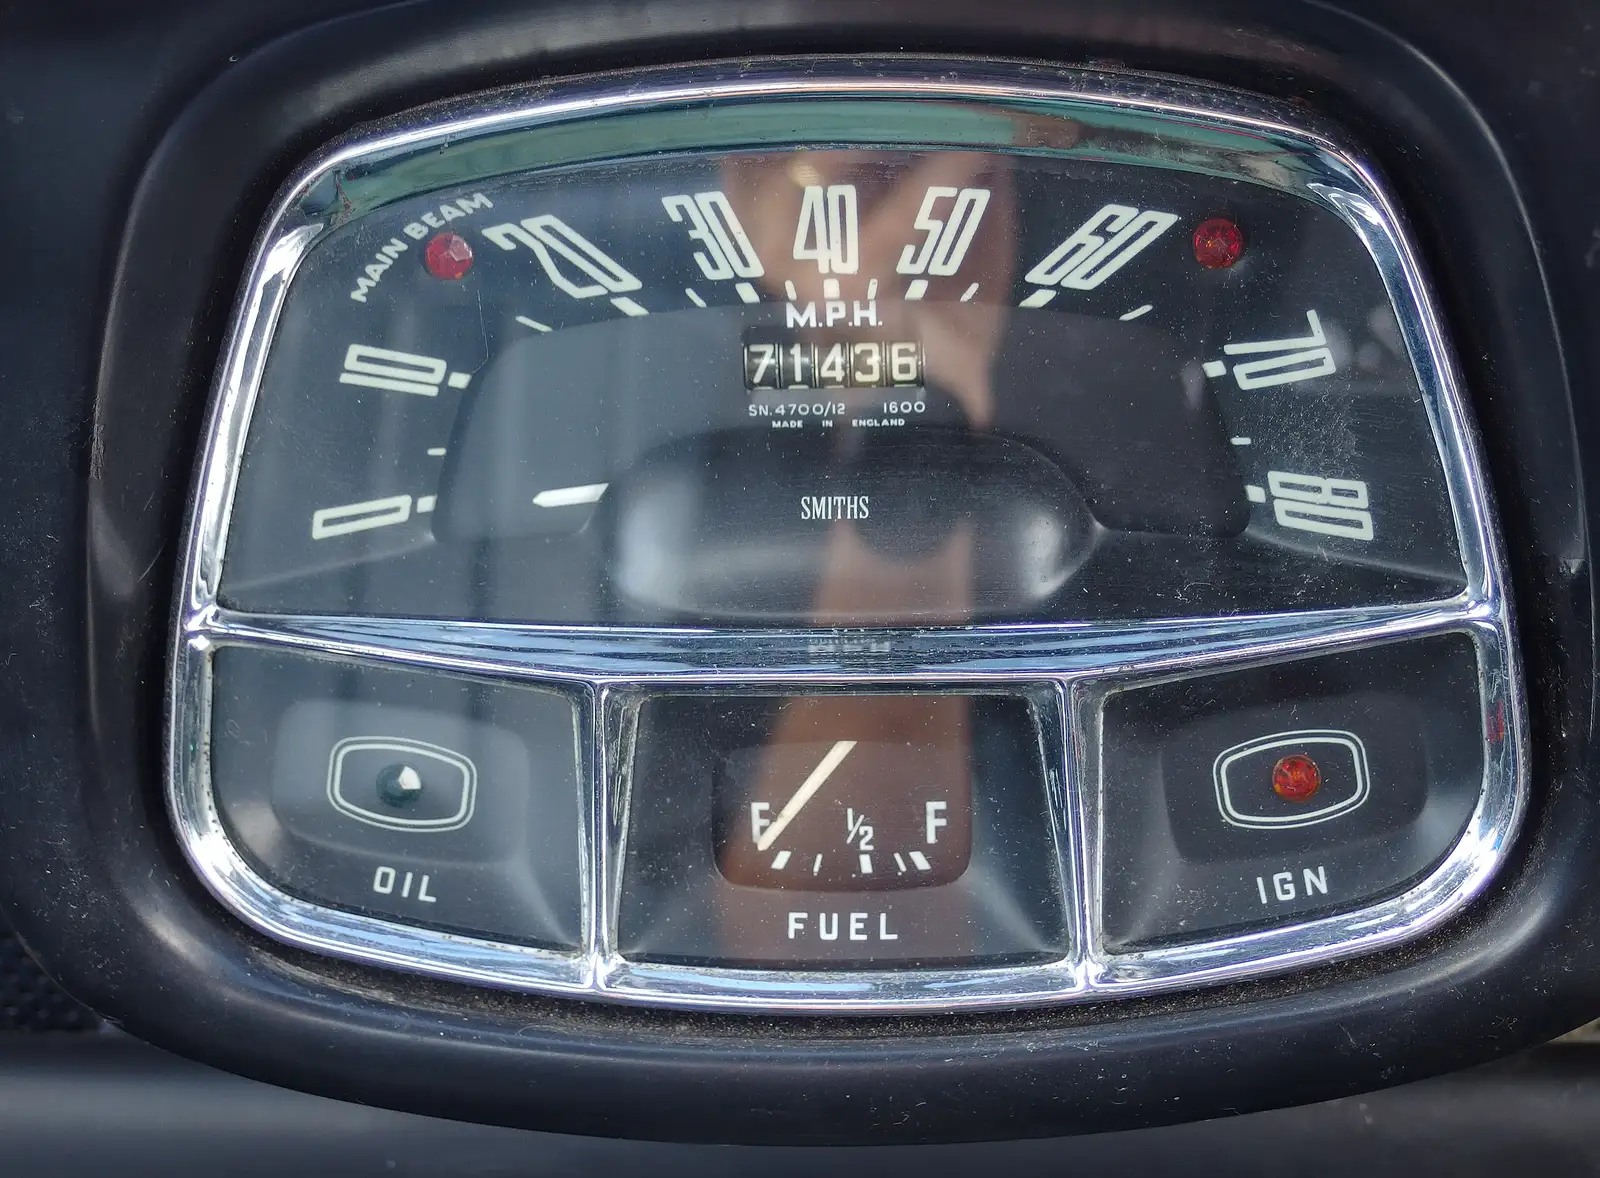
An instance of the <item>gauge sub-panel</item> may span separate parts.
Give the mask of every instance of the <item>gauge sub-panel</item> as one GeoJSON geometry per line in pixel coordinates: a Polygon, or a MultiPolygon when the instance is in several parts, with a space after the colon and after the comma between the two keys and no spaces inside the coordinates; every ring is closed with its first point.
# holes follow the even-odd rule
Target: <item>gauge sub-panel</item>
{"type": "Polygon", "coordinates": [[[640,961],[830,968],[1020,963],[1061,957],[1067,950],[1065,918],[1038,735],[1026,701],[958,695],[679,697],[646,703],[639,719],[632,776],[629,847],[620,907],[619,949],[640,961]]]}

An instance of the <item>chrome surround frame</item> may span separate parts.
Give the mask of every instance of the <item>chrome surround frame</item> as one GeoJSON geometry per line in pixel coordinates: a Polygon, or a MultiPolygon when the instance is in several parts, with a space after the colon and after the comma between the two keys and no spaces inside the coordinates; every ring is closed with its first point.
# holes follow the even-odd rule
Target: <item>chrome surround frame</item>
{"type": "Polygon", "coordinates": [[[1230,91],[1145,76],[983,60],[905,57],[744,62],[576,79],[432,107],[359,132],[314,156],[283,188],[256,244],[217,378],[180,577],[168,691],[167,794],[178,837],[195,870],[227,909],[272,938],[334,956],[471,983],[652,1005],[735,1011],[877,1013],[1008,1007],[1133,995],[1230,981],[1343,958],[1402,942],[1441,925],[1481,892],[1504,858],[1526,804],[1526,721],[1503,559],[1479,454],[1442,329],[1401,219],[1371,166],[1334,132],[1295,108],[1230,91]],[[1118,128],[1120,162],[1222,175],[1294,194],[1337,213],[1364,241],[1394,301],[1443,463],[1467,581],[1461,595],[1429,603],[1250,616],[922,630],[757,631],[537,626],[440,620],[243,614],[219,605],[218,592],[235,481],[274,324],[300,260],[334,226],[416,192],[561,162],[644,154],[662,148],[842,143],[976,147],[1073,154],[1005,142],[998,135],[1018,113],[1118,128]],[[696,968],[625,961],[615,951],[615,905],[621,878],[630,705],[653,689],[987,690],[1029,697],[1039,718],[1073,943],[1061,960],[1023,967],[864,971],[696,968]],[[1155,682],[1447,632],[1468,634],[1478,651],[1486,776],[1470,825],[1439,865],[1407,891],[1360,909],[1206,942],[1113,955],[1099,938],[1102,798],[1098,780],[1101,704],[1109,693],[1155,682]],[[418,928],[312,904],[284,893],[254,871],[227,837],[212,797],[208,763],[212,653],[227,644],[481,676],[559,691],[577,707],[584,824],[584,944],[560,953],[418,928]],[[941,126],[954,106],[977,117],[962,133],[887,140],[879,126],[840,129],[837,103],[894,102],[898,112],[932,101],[941,126]],[[702,128],[707,109],[740,111],[785,102],[786,133],[721,141],[702,128]],[[602,135],[553,137],[566,154],[551,156],[540,135],[585,121],[602,135]],[[835,103],[808,140],[806,117],[835,103]],[[626,147],[574,147],[629,134],[626,147]]]}

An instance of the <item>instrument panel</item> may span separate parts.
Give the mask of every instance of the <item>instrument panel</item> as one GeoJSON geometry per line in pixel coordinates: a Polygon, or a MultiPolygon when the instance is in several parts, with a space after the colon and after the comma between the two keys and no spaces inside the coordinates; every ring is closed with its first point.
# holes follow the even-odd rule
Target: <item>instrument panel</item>
{"type": "Polygon", "coordinates": [[[1162,80],[971,61],[937,75],[892,59],[872,66],[657,73],[492,96],[422,112],[336,143],[292,179],[263,233],[234,321],[196,494],[173,665],[169,800],[190,861],[225,904],[259,929],[305,948],[471,982],[634,1002],[726,1009],[884,1011],[1037,1004],[1191,986],[1329,960],[1420,934],[1469,902],[1498,866],[1523,806],[1522,703],[1499,552],[1470,429],[1427,288],[1380,182],[1336,132],[1259,99],[1162,80]]]}

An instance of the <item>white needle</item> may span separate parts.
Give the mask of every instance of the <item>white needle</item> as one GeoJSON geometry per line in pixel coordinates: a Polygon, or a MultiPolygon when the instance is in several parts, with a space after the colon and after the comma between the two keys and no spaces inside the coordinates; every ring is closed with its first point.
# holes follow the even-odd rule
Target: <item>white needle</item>
{"type": "Polygon", "coordinates": [[[837,741],[782,809],[774,820],[757,840],[757,850],[763,852],[771,846],[853,749],[857,742],[852,740],[837,741]]]}

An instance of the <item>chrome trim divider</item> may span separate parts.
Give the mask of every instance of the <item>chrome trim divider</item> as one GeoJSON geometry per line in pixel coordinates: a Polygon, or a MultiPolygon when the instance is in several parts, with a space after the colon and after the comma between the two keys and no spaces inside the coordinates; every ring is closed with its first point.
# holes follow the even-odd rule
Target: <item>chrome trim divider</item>
{"type": "MultiPolygon", "coordinates": [[[[1004,1007],[1141,994],[1229,981],[1342,958],[1407,940],[1448,920],[1488,884],[1517,829],[1526,798],[1526,719],[1502,555],[1476,445],[1445,339],[1404,225],[1371,167],[1334,132],[1294,108],[1233,92],[1147,77],[988,61],[912,57],[747,62],[574,80],[428,108],[332,145],[286,184],[257,243],[213,397],[180,582],[168,692],[167,792],[172,818],[189,861],[222,904],[257,929],[300,948],[440,977],[521,990],[699,1009],[878,1013],[1004,1007]],[[695,113],[784,100],[792,117],[782,142],[806,142],[806,106],[795,98],[957,103],[974,111],[1144,122],[1154,134],[1123,146],[1148,166],[1208,173],[1294,193],[1334,211],[1365,241],[1396,306],[1443,462],[1467,580],[1461,596],[1421,605],[1142,622],[986,626],[939,630],[753,631],[531,626],[440,620],[239,614],[217,603],[228,524],[244,441],[278,312],[301,259],[335,225],[432,186],[452,159],[451,183],[478,177],[470,150],[493,138],[501,172],[573,161],[537,158],[538,129],[605,117],[609,157],[649,153],[660,141],[627,137],[629,116],[650,115],[649,135],[676,134],[702,148],[761,145],[751,136],[714,139],[695,113]],[[1074,948],[1059,961],[1021,967],[848,971],[691,968],[624,961],[615,950],[615,908],[621,869],[628,708],[651,689],[958,689],[975,685],[1029,697],[1040,717],[1074,948]],[[1479,655],[1486,775],[1476,811],[1459,843],[1428,876],[1403,893],[1362,909],[1215,941],[1118,955],[1103,951],[1098,932],[1102,800],[1097,786],[1101,704],[1107,694],[1139,684],[1446,632],[1469,634],[1479,655]],[[586,790],[584,946],[568,954],[440,932],[318,906],[288,895],[257,875],[227,838],[212,798],[208,757],[212,651],[233,644],[543,683],[572,697],[582,720],[578,762],[586,790]],[[346,204],[337,214],[307,213],[307,197],[335,181],[346,204]],[[521,148],[533,162],[506,165],[521,148]]],[[[858,142],[891,145],[881,127],[862,127],[858,142]]],[[[1032,150],[993,139],[956,144],[1032,150]]]]}

